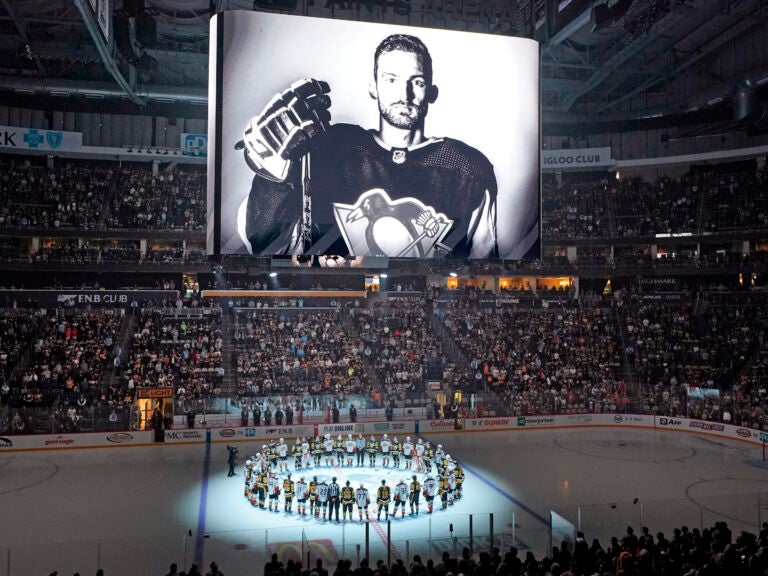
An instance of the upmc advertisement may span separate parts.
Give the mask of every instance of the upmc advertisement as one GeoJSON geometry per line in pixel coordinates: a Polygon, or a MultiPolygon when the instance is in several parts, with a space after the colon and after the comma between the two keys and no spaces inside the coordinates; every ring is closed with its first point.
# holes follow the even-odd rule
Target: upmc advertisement
{"type": "Polygon", "coordinates": [[[234,11],[217,14],[211,21],[209,120],[208,253],[292,254],[431,258],[454,257],[519,259],[539,257],[539,46],[532,40],[491,35],[263,13],[234,11]]]}

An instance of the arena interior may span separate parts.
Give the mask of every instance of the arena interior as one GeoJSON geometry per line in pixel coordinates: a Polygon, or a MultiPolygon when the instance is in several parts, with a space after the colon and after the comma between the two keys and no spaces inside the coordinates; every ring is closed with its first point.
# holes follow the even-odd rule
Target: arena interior
{"type": "MultiPolygon", "coordinates": [[[[393,576],[757,576],[768,574],[768,10],[764,0],[325,0],[1,0],[0,16],[0,576],[64,575],[393,576]],[[212,249],[208,224],[219,204],[208,168],[209,22],[216,14],[236,10],[410,26],[533,39],[539,43],[541,135],[540,237],[532,259],[224,255],[212,249]]],[[[462,114],[503,98],[478,89],[462,114]]],[[[515,62],[498,62],[498,75],[515,75],[515,62]]]]}

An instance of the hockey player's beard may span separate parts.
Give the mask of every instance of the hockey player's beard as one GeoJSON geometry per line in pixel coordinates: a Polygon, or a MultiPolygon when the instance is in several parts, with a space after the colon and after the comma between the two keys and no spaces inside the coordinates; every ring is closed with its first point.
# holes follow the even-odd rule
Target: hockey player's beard
{"type": "Polygon", "coordinates": [[[412,129],[426,116],[427,105],[416,105],[401,101],[398,101],[385,106],[379,101],[379,109],[381,114],[388,123],[396,128],[405,129],[412,129]]]}

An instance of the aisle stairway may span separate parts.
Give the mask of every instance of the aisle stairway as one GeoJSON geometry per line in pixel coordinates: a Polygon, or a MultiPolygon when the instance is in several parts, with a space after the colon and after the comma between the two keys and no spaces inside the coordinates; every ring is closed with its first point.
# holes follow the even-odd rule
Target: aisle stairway
{"type": "Polygon", "coordinates": [[[232,397],[236,396],[238,387],[237,380],[236,366],[233,361],[233,353],[235,352],[234,329],[234,315],[224,308],[221,318],[222,346],[222,365],[224,369],[224,375],[222,385],[222,395],[232,397]]]}

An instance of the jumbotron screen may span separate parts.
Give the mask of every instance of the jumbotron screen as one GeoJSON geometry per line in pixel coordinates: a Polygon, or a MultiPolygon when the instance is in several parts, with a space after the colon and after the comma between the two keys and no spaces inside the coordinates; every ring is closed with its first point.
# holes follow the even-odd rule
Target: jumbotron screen
{"type": "Polygon", "coordinates": [[[292,255],[338,255],[344,257],[519,259],[540,257],[540,165],[539,46],[532,40],[463,32],[254,12],[233,11],[217,14],[211,21],[209,124],[208,251],[215,254],[292,255]]]}

